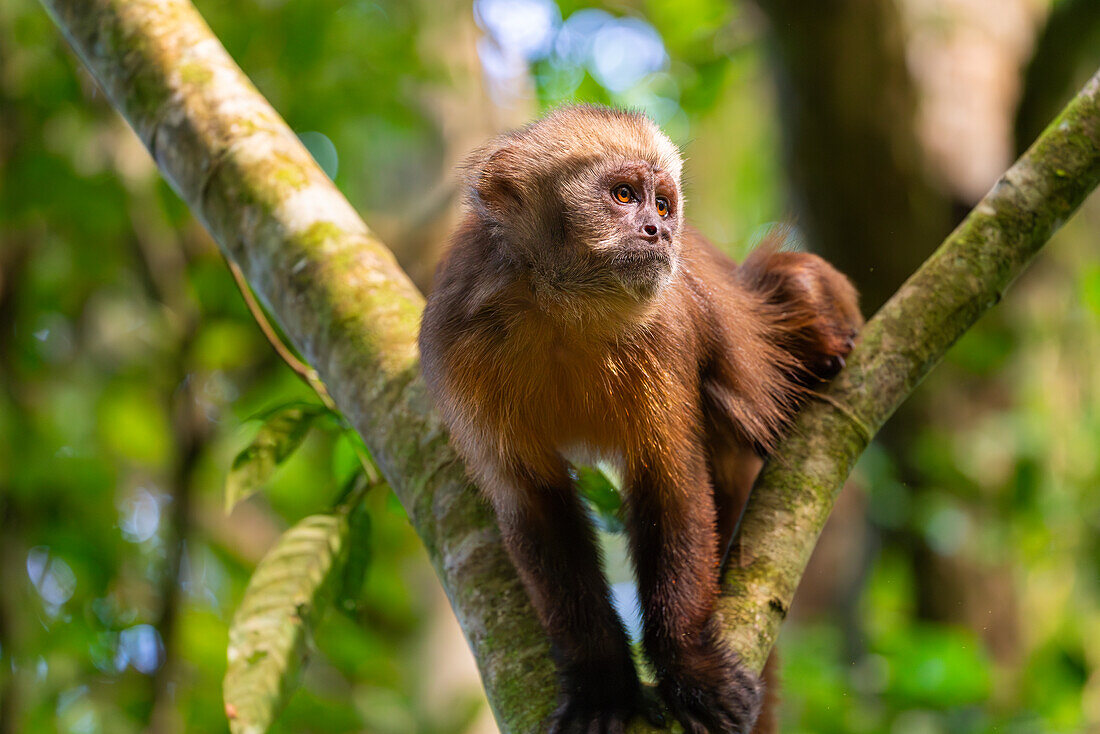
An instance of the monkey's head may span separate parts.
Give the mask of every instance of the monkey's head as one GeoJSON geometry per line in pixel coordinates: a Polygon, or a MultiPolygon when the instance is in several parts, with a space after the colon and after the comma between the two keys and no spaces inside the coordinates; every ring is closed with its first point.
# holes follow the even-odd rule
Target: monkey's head
{"type": "Polygon", "coordinates": [[[678,266],[683,205],[680,181],[682,162],[676,145],[645,115],[593,106],[563,107],[541,120],[495,140],[471,156],[466,168],[470,203],[489,231],[502,242],[512,260],[528,270],[535,288],[545,295],[629,297],[650,300],[674,277],[678,266]]]}

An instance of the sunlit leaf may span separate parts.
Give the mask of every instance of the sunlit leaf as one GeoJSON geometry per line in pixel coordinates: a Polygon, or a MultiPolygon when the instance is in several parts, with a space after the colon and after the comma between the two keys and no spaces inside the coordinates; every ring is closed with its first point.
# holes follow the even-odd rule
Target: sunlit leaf
{"type": "Polygon", "coordinates": [[[619,513],[622,502],[621,496],[616,486],[604,471],[587,467],[577,467],[577,482],[580,493],[592,506],[603,529],[609,532],[618,533],[623,531],[623,525],[619,513]]]}
{"type": "MultiPolygon", "coordinates": [[[[356,507],[346,507],[333,513],[308,517],[286,532],[260,563],[250,581],[229,632],[228,665],[223,685],[225,709],[233,734],[257,734],[268,731],[297,684],[298,674],[307,656],[314,628],[337,592],[348,589],[348,573],[358,577],[360,584],[366,563],[365,548],[369,524],[364,520],[366,511],[356,507]]],[[[348,501],[359,505],[358,494],[348,501]]]]}
{"type": "Polygon", "coordinates": [[[302,442],[316,418],[327,411],[321,406],[297,403],[290,406],[283,406],[265,415],[265,422],[250,445],[238,454],[226,478],[225,489],[225,507],[228,514],[237,503],[261,489],[278,466],[288,458],[302,442]]]}

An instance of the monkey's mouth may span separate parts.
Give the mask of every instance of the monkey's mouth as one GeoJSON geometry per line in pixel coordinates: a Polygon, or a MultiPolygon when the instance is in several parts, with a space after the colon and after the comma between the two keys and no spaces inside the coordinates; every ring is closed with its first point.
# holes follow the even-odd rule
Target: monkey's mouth
{"type": "Polygon", "coordinates": [[[643,247],[632,247],[618,250],[611,259],[611,266],[618,277],[631,289],[639,291],[644,295],[655,291],[667,282],[674,269],[673,252],[667,248],[643,247]]]}
{"type": "Polygon", "coordinates": [[[611,263],[618,269],[629,270],[652,268],[663,269],[671,269],[672,259],[672,253],[666,248],[657,248],[648,247],[623,249],[615,253],[611,263]]]}

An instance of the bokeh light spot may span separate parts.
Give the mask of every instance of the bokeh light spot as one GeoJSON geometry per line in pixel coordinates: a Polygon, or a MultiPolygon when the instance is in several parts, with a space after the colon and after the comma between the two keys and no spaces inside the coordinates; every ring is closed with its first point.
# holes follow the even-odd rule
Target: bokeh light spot
{"type": "Polygon", "coordinates": [[[661,37],[652,26],[637,18],[616,19],[601,26],[592,40],[591,63],[590,71],[599,83],[612,92],[619,93],[628,90],[649,74],[660,70],[667,65],[668,59],[661,37]]]}
{"type": "Polygon", "coordinates": [[[28,551],[26,566],[29,579],[48,606],[59,607],[71,598],[76,589],[76,577],[70,566],[62,559],[52,556],[47,546],[37,546],[28,551]]]}
{"type": "Polygon", "coordinates": [[[557,28],[560,23],[560,12],[556,4],[549,0],[477,0],[474,4],[475,18],[481,28],[489,34],[504,51],[505,55],[518,57],[529,62],[545,57],[549,51],[557,28]]]}
{"type": "Polygon", "coordinates": [[[119,527],[124,538],[132,543],[142,543],[152,538],[156,533],[159,527],[161,514],[160,502],[158,497],[144,487],[138,487],[130,494],[121,500],[118,507],[120,515],[119,527]]]}
{"type": "Polygon", "coordinates": [[[146,624],[139,624],[120,632],[115,661],[116,668],[120,673],[128,665],[142,673],[149,675],[155,672],[162,663],[164,655],[164,647],[159,634],[153,626],[146,624]]]}

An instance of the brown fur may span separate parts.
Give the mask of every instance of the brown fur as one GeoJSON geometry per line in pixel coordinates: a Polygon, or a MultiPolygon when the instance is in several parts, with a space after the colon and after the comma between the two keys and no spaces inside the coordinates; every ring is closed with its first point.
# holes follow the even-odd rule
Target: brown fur
{"type": "Polygon", "coordinates": [[[739,268],[683,223],[679,152],[651,121],[639,115],[593,107],[570,107],[490,143],[472,156],[466,170],[470,208],[440,269],[424,317],[420,340],[424,375],[475,479],[495,507],[509,552],[554,643],[562,684],[562,703],[551,724],[553,731],[619,731],[643,703],[625,635],[611,606],[589,523],[574,488],[566,455],[603,456],[619,462],[625,476],[627,521],[644,613],[646,649],[657,673],[659,692],[688,732],[746,732],[760,709],[761,686],[720,643],[711,617],[717,593],[719,561],[760,463],[756,455],[774,445],[810,386],[838,370],[861,320],[849,281],[815,256],[761,247],[739,268]],[[637,192],[637,203],[620,205],[609,192],[622,180],[637,192]],[[670,203],[668,217],[659,216],[655,201],[661,195],[670,203]]]}

